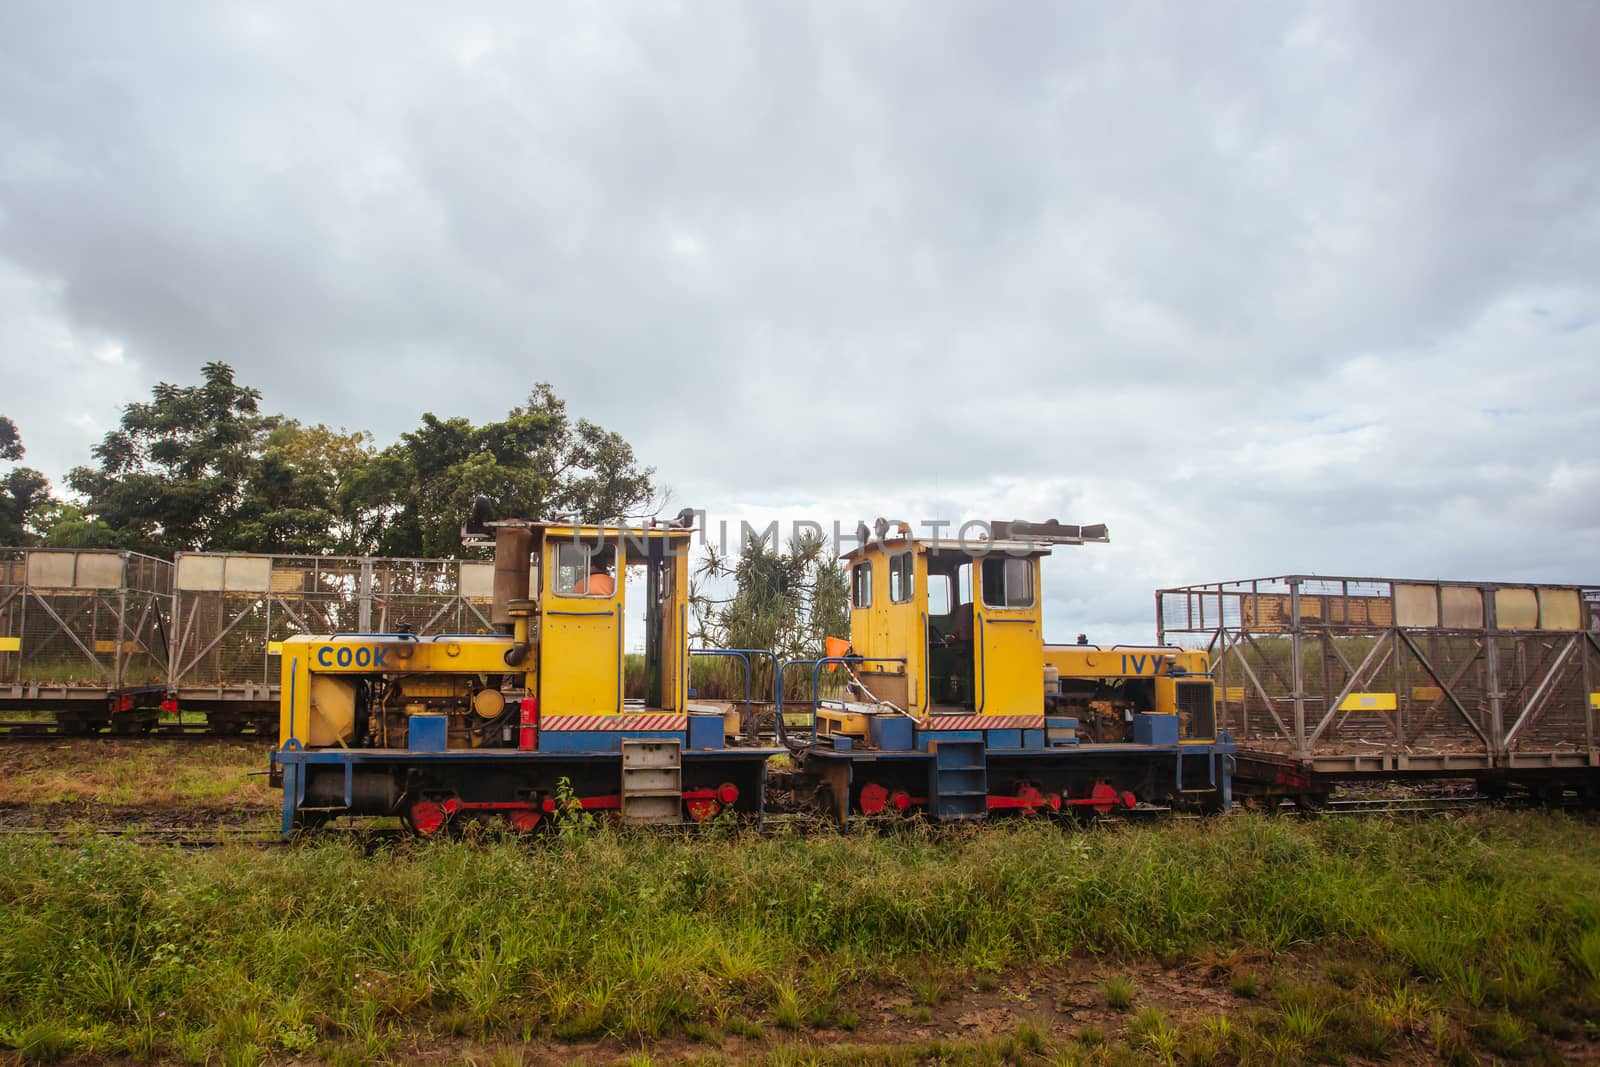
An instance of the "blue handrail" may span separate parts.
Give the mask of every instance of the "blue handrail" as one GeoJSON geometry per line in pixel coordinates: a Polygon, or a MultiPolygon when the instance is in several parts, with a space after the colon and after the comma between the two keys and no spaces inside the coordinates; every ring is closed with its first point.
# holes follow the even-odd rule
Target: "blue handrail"
{"type": "Polygon", "coordinates": [[[784,721],[784,715],[782,678],[789,668],[799,665],[811,665],[813,672],[813,682],[811,703],[812,713],[810,740],[816,741],[817,708],[819,704],[820,674],[823,667],[831,664],[848,666],[865,663],[897,663],[903,666],[907,663],[906,657],[875,657],[847,656],[789,660],[782,664],[778,672],[778,681],[776,719],[779,739],[787,745],[786,727],[784,721]]]}
{"type": "MultiPolygon", "coordinates": [[[[747,712],[753,700],[753,669],[751,661],[752,656],[766,657],[772,664],[774,672],[773,685],[776,693],[779,671],[777,655],[769,650],[740,648],[714,649],[691,649],[688,650],[689,656],[707,656],[737,658],[743,663],[745,675],[745,693],[744,704],[747,712]]],[[[779,704],[776,694],[773,702],[775,707],[779,704]]]]}

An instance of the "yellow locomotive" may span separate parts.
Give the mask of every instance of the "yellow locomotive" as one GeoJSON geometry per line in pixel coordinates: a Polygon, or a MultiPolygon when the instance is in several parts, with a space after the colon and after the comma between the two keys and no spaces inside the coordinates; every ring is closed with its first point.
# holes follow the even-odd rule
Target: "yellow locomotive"
{"type": "Polygon", "coordinates": [[[617,812],[629,822],[701,820],[729,808],[760,816],[767,760],[779,750],[727,744],[721,710],[691,703],[688,694],[688,554],[692,532],[683,520],[632,527],[517,521],[486,523],[479,532],[492,537],[496,552],[493,622],[500,632],[474,635],[344,634],[293,637],[283,642],[280,738],[272,763],[273,781],[284,788],[284,831],[336,815],[402,815],[419,833],[434,833],[463,818],[492,819],[525,831],[536,828],[562,804],[617,812]],[[644,687],[637,698],[625,694],[624,655],[630,572],[644,596],[644,687]]]}

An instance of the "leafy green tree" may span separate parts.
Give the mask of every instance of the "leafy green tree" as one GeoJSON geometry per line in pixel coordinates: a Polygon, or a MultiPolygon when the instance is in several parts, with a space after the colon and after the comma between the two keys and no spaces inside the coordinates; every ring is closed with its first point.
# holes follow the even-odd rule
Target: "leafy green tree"
{"type": "Polygon", "coordinates": [[[20,433],[13,420],[0,414],[0,461],[15,462],[23,458],[25,451],[21,440],[20,433]]]}
{"type": "Polygon", "coordinates": [[[625,439],[586,420],[572,420],[549,386],[542,384],[502,421],[475,427],[468,419],[424,415],[421,427],[379,452],[366,431],[337,430],[259,411],[260,391],[237,383],[231,366],[216,361],[202,367],[203,385],[158,384],[149,401],[127,405],[120,423],[93,451],[97,465],[76,467],[67,482],[82,498],[81,505],[62,505],[46,516],[52,544],[107,544],[163,555],[188,550],[440,557],[460,553],[459,529],[478,493],[496,498],[501,515],[537,518],[571,513],[589,521],[615,517],[651,498],[651,469],[640,467],[625,439]]]}
{"type": "Polygon", "coordinates": [[[504,420],[477,427],[463,417],[444,419],[425,413],[420,427],[354,469],[339,496],[340,510],[372,551],[391,556],[441,556],[460,551],[460,527],[478,494],[495,498],[500,516],[536,519],[571,515],[588,522],[616,518],[647,503],[653,494],[652,469],[639,466],[630,445],[621,436],[584,419],[573,420],[548,384],[540,383],[525,404],[512,409],[504,420]]]}
{"type": "Polygon", "coordinates": [[[370,433],[333,430],[324,425],[305,426],[292,419],[280,419],[267,435],[249,480],[248,491],[239,513],[237,539],[257,550],[294,554],[361,553],[367,547],[359,536],[355,519],[340,508],[341,495],[357,470],[374,456],[370,433]]]}
{"type": "Polygon", "coordinates": [[[158,383],[149,402],[128,404],[118,429],[109,432],[92,451],[99,467],[78,466],[68,474],[68,485],[84,498],[83,512],[114,530],[122,546],[165,556],[180,550],[261,550],[258,502],[251,499],[251,481],[257,471],[265,439],[280,420],[259,413],[260,391],[236,384],[231,366],[213,361],[202,368],[204,384],[195,387],[158,383]]]}
{"type": "Polygon", "coordinates": [[[95,548],[118,547],[121,540],[106,522],[88,517],[80,506],[65,501],[53,500],[39,510],[36,525],[41,542],[46,546],[60,548],[95,548]]]}
{"type": "MultiPolygon", "coordinates": [[[[53,504],[49,483],[43,474],[33,468],[18,466],[0,476],[0,546],[21,546],[37,542],[40,518],[53,504]]],[[[24,458],[25,450],[19,430],[10,418],[0,415],[0,461],[15,463],[24,458]]]]}

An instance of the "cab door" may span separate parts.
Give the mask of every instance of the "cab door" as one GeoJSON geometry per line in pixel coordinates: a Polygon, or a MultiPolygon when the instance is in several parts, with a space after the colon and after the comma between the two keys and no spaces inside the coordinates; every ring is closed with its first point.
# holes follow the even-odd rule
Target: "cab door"
{"type": "Polygon", "coordinates": [[[981,715],[1041,715],[1043,711],[1043,644],[1037,556],[1018,557],[996,552],[975,561],[974,631],[973,635],[976,708],[981,715]]]}
{"type": "Polygon", "coordinates": [[[546,541],[542,564],[544,594],[540,599],[540,650],[539,691],[541,716],[620,713],[622,709],[622,641],[626,582],[616,559],[618,552],[616,546],[555,535],[546,541]]]}

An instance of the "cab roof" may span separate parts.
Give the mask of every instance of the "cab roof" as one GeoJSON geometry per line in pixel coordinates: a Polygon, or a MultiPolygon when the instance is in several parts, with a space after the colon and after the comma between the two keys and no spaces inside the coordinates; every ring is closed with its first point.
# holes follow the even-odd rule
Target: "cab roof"
{"type": "Polygon", "coordinates": [[[864,524],[858,528],[857,538],[864,543],[840,555],[842,559],[853,560],[875,553],[898,552],[909,546],[932,555],[961,553],[975,558],[1000,553],[1019,557],[1049,555],[1055,545],[1078,545],[1088,543],[1106,543],[1110,540],[1105,524],[1085,526],[1065,525],[1054,519],[1045,522],[997,521],[986,524],[989,536],[982,538],[913,538],[905,524],[898,524],[894,527],[880,519],[876,525],[876,537],[871,540],[864,524]]]}

